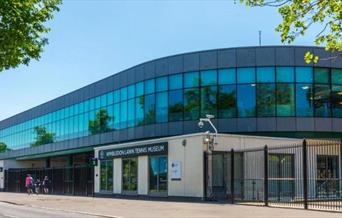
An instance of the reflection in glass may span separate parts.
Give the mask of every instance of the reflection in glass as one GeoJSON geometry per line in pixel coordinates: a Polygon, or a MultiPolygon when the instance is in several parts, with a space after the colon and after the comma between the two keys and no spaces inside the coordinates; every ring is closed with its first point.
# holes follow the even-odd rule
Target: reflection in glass
{"type": "Polygon", "coordinates": [[[219,118],[231,118],[236,117],[236,86],[234,85],[224,85],[219,87],[218,101],[219,103],[218,107],[219,109],[218,114],[219,118]]]}
{"type": "Polygon", "coordinates": [[[255,83],[255,68],[237,68],[237,83],[255,83]]]}
{"type": "Polygon", "coordinates": [[[277,100],[277,116],[294,116],[295,114],[294,92],[294,85],[292,84],[287,84],[281,83],[283,84],[277,84],[276,98],[277,100]]]}
{"type": "Polygon", "coordinates": [[[235,84],[236,82],[236,72],[235,68],[230,68],[232,69],[224,69],[218,70],[218,80],[220,85],[227,84],[235,84]]]}
{"type": "Polygon", "coordinates": [[[276,76],[277,82],[288,82],[290,83],[294,82],[294,67],[277,67],[276,70],[276,76]]]}
{"type": "Polygon", "coordinates": [[[153,124],[155,121],[155,95],[153,94],[149,95],[146,95],[145,98],[145,102],[144,106],[145,112],[145,122],[143,123],[148,124],[153,124]]]}
{"type": "Polygon", "coordinates": [[[167,122],[168,120],[168,93],[166,92],[156,93],[156,122],[158,123],[167,122]]]}
{"type": "Polygon", "coordinates": [[[155,81],[154,79],[150,79],[150,80],[145,81],[145,86],[144,84],[145,88],[145,94],[150,94],[155,92],[155,81]]]}
{"type": "Polygon", "coordinates": [[[209,86],[205,87],[202,87],[201,90],[201,117],[205,117],[207,114],[214,115],[216,118],[217,114],[217,86],[209,86]]]}
{"type": "Polygon", "coordinates": [[[166,91],[168,88],[168,78],[166,75],[165,77],[161,77],[156,79],[156,91],[158,92],[162,91],[166,91]]]}
{"type": "Polygon", "coordinates": [[[202,71],[201,74],[201,85],[203,86],[212,85],[216,85],[217,83],[217,71],[215,70],[209,70],[205,71],[202,71]]]}
{"type": "Polygon", "coordinates": [[[274,83],[275,81],[275,76],[274,67],[258,67],[257,70],[257,82],[264,83],[274,83]]]}
{"type": "Polygon", "coordinates": [[[136,112],[135,116],[136,116],[135,118],[137,127],[138,126],[143,125],[144,117],[144,96],[140,96],[135,99],[135,107],[136,105],[135,114],[136,112]]]}
{"type": "Polygon", "coordinates": [[[264,117],[275,116],[275,85],[273,84],[257,84],[257,116],[260,117],[264,117]]]}
{"type": "Polygon", "coordinates": [[[135,100],[134,98],[129,100],[128,99],[127,108],[128,112],[126,113],[128,113],[127,118],[127,126],[129,127],[133,127],[135,124],[135,100]]]}
{"type": "Polygon", "coordinates": [[[330,95],[330,86],[328,85],[315,85],[314,88],[314,100],[315,116],[320,117],[330,117],[330,103],[329,99],[330,95]]]}
{"type": "Polygon", "coordinates": [[[169,91],[169,121],[181,121],[183,118],[183,90],[177,90],[173,91],[169,91]]]}
{"type": "Polygon", "coordinates": [[[342,85],[342,69],[332,69],[331,72],[331,82],[334,84],[342,85]]]}
{"type": "Polygon", "coordinates": [[[153,192],[167,191],[167,179],[168,181],[167,174],[168,170],[167,169],[167,157],[165,156],[151,156],[149,159],[149,189],[152,193],[153,192]]]}
{"type": "Polygon", "coordinates": [[[112,192],[113,190],[113,160],[101,160],[100,163],[100,191],[108,191],[112,192]]]}
{"type": "Polygon", "coordinates": [[[296,67],[296,82],[299,83],[312,83],[313,81],[313,71],[312,67],[296,67]]]}
{"type": "Polygon", "coordinates": [[[199,118],[200,102],[199,89],[197,88],[193,88],[189,89],[184,89],[184,120],[196,120],[199,118]]]}
{"type": "Polygon", "coordinates": [[[138,181],[137,174],[137,170],[138,166],[137,165],[138,163],[137,158],[123,158],[122,161],[122,175],[123,191],[137,191],[138,181]]]}
{"type": "Polygon", "coordinates": [[[333,85],[332,87],[331,100],[332,107],[333,113],[333,117],[337,117],[341,118],[342,116],[342,86],[333,85]]]}
{"type": "Polygon", "coordinates": [[[255,90],[255,86],[254,84],[251,84],[247,85],[238,85],[237,88],[237,96],[238,116],[241,117],[254,117],[255,115],[256,100],[255,97],[256,92],[255,90]]]}
{"type": "Polygon", "coordinates": [[[178,74],[170,76],[169,77],[169,88],[170,90],[179,89],[183,87],[183,79],[182,74],[178,74]]]}
{"type": "Polygon", "coordinates": [[[314,79],[315,83],[329,83],[329,69],[327,68],[315,68],[314,71],[314,79]]]}
{"type": "Polygon", "coordinates": [[[184,76],[184,88],[198,87],[199,85],[199,73],[197,72],[188,72],[190,73],[185,73],[184,76]]]}
{"type": "Polygon", "coordinates": [[[296,116],[305,116],[303,117],[309,116],[313,116],[313,91],[312,84],[297,84],[296,87],[296,116]]]}

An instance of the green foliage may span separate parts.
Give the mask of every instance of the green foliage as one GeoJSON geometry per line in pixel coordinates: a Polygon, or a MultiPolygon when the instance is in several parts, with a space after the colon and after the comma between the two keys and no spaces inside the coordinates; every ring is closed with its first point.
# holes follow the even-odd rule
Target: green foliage
{"type": "Polygon", "coordinates": [[[8,150],[7,145],[5,144],[6,143],[0,142],[0,153],[2,152],[6,152],[4,151],[8,150]]]}
{"type": "MultiPolygon", "coordinates": [[[[310,27],[314,24],[319,24],[323,27],[319,33],[317,33],[314,43],[317,45],[324,45],[326,50],[332,52],[336,52],[336,55],[342,56],[342,0],[240,0],[240,2],[252,7],[259,6],[267,6],[278,7],[278,11],[284,20],[276,27],[276,31],[281,32],[281,41],[284,43],[292,43],[299,36],[303,36],[310,27]]],[[[317,64],[319,57],[314,55],[310,52],[307,52],[304,58],[307,63],[313,62],[317,64]]]]}
{"type": "Polygon", "coordinates": [[[96,119],[94,120],[89,121],[89,126],[88,128],[91,134],[94,135],[99,133],[106,132],[110,130],[109,124],[108,124],[111,119],[112,119],[108,114],[107,110],[105,109],[100,109],[96,114],[96,119]]]}
{"type": "Polygon", "coordinates": [[[6,69],[14,68],[21,64],[28,65],[31,59],[38,60],[42,51],[44,46],[49,42],[43,35],[51,30],[44,25],[45,22],[53,18],[53,12],[59,10],[58,5],[61,4],[61,0],[1,0],[0,3],[0,66],[0,72],[6,69]]]}
{"type": "Polygon", "coordinates": [[[49,133],[45,127],[36,126],[35,128],[34,126],[34,131],[36,135],[35,140],[35,142],[31,144],[31,147],[39,146],[42,145],[52,143],[54,142],[55,134],[53,133],[49,133]]]}

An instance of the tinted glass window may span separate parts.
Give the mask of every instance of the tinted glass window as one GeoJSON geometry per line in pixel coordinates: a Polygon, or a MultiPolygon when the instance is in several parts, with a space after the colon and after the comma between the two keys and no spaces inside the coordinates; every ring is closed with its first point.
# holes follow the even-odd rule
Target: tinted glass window
{"type": "MultiPolygon", "coordinates": [[[[95,98],[95,108],[97,109],[101,107],[101,96],[99,96],[95,98]]],[[[68,109],[67,112],[68,116],[72,116],[73,111],[71,109],[73,108],[69,107],[66,109],[68,109]]]]}
{"type": "Polygon", "coordinates": [[[275,85],[273,84],[258,84],[257,87],[257,115],[258,117],[262,117],[275,116],[275,85]]]}
{"type": "Polygon", "coordinates": [[[114,93],[114,103],[116,103],[120,102],[120,90],[115,90],[114,93]]]}
{"type": "Polygon", "coordinates": [[[332,69],[331,72],[331,79],[333,84],[337,84],[342,85],[342,69],[332,69]]]}
{"type": "Polygon", "coordinates": [[[314,71],[314,79],[315,83],[329,83],[329,69],[325,68],[315,68],[314,71]]]}
{"type": "Polygon", "coordinates": [[[130,99],[128,102],[127,108],[128,112],[126,113],[128,113],[127,118],[127,126],[130,127],[134,126],[135,124],[135,99],[130,99]]]}
{"type": "Polygon", "coordinates": [[[169,121],[179,121],[183,119],[183,90],[176,90],[174,91],[170,91],[169,94],[169,121]]]}
{"type": "Polygon", "coordinates": [[[184,86],[185,88],[198,87],[199,85],[199,73],[197,72],[191,72],[189,73],[185,73],[184,76],[184,86]]]}
{"type": "Polygon", "coordinates": [[[237,88],[237,96],[238,116],[241,117],[254,117],[255,115],[256,100],[255,95],[256,97],[255,85],[251,85],[253,84],[249,85],[238,85],[237,88]]]}
{"type": "Polygon", "coordinates": [[[145,122],[143,123],[147,124],[151,124],[155,122],[155,95],[153,94],[149,95],[146,95],[145,98],[145,102],[144,106],[145,113],[144,118],[145,122]]]}
{"type": "Polygon", "coordinates": [[[166,92],[156,93],[156,122],[158,123],[167,122],[168,120],[168,93],[166,92]]]}
{"type": "Polygon", "coordinates": [[[189,89],[185,89],[184,92],[184,120],[197,120],[199,117],[199,110],[200,104],[199,106],[200,101],[199,90],[198,88],[193,88],[189,89]]]}
{"type": "Polygon", "coordinates": [[[201,85],[203,86],[212,85],[216,85],[217,83],[217,71],[215,70],[210,70],[206,71],[202,71],[201,74],[201,85]]]}
{"type": "Polygon", "coordinates": [[[315,116],[322,117],[330,117],[330,103],[329,99],[330,95],[330,86],[328,85],[315,85],[314,88],[314,100],[315,116]]]}
{"type": "Polygon", "coordinates": [[[334,117],[342,117],[342,86],[333,85],[332,88],[331,99],[333,114],[334,117]]]}
{"type": "Polygon", "coordinates": [[[274,82],[275,82],[275,75],[274,68],[272,67],[258,67],[257,70],[257,82],[265,83],[274,82]]]}
{"type": "Polygon", "coordinates": [[[177,75],[173,75],[169,77],[169,89],[171,90],[175,89],[179,89],[183,87],[183,81],[182,74],[175,74],[177,75]]]}
{"type": "Polygon", "coordinates": [[[123,87],[125,88],[121,88],[120,91],[120,95],[121,101],[127,100],[127,87],[123,87]]]}
{"type": "Polygon", "coordinates": [[[223,69],[218,71],[219,83],[220,84],[235,84],[236,82],[236,73],[235,68],[230,68],[232,69],[223,69]]]}
{"type": "Polygon", "coordinates": [[[238,68],[237,71],[237,83],[255,83],[255,68],[238,68]]]}
{"type": "Polygon", "coordinates": [[[166,76],[167,77],[163,77],[157,78],[156,83],[156,91],[158,92],[162,91],[166,91],[168,88],[168,77],[166,76]]]}
{"type": "Polygon", "coordinates": [[[114,118],[113,116],[114,122],[114,127],[115,129],[119,129],[120,127],[120,104],[118,103],[116,104],[114,104],[114,118]]]}
{"type": "Polygon", "coordinates": [[[136,107],[135,111],[136,115],[135,119],[136,121],[136,125],[143,125],[144,115],[144,96],[141,96],[136,98],[135,107],[136,107]]]}
{"type": "Polygon", "coordinates": [[[219,92],[218,96],[219,98],[218,113],[219,118],[231,118],[236,117],[236,86],[234,85],[225,85],[219,87],[219,92]]]}
{"type": "Polygon", "coordinates": [[[138,82],[140,83],[137,83],[135,88],[136,92],[136,96],[140,96],[144,94],[144,83],[142,82],[138,82]]]}
{"type": "Polygon", "coordinates": [[[312,102],[313,96],[313,91],[312,84],[297,84],[296,87],[296,116],[313,116],[313,100],[312,102]]]}
{"type": "Polygon", "coordinates": [[[145,94],[149,94],[154,93],[155,89],[155,81],[156,80],[153,79],[145,81],[145,94]]]}
{"type": "Polygon", "coordinates": [[[201,90],[201,116],[204,117],[207,115],[214,115],[216,118],[217,114],[217,86],[209,86],[205,87],[202,87],[201,90]]]}
{"type": "Polygon", "coordinates": [[[128,87],[128,98],[130,99],[135,97],[135,85],[134,84],[129,86],[128,87]]]}
{"type": "Polygon", "coordinates": [[[277,67],[276,70],[276,76],[277,82],[294,82],[294,68],[292,67],[277,67]]]}
{"type": "Polygon", "coordinates": [[[126,128],[127,126],[127,101],[123,101],[125,102],[121,102],[120,105],[120,128],[126,128]]]}
{"type": "Polygon", "coordinates": [[[113,92],[111,92],[107,94],[107,104],[110,105],[114,103],[114,99],[113,92]]]}
{"type": "Polygon", "coordinates": [[[294,85],[292,84],[277,84],[277,89],[276,94],[277,98],[277,116],[294,116],[295,114],[294,92],[294,85]]]}
{"type": "Polygon", "coordinates": [[[296,82],[299,83],[312,83],[313,80],[313,76],[312,67],[296,67],[296,82]]]}

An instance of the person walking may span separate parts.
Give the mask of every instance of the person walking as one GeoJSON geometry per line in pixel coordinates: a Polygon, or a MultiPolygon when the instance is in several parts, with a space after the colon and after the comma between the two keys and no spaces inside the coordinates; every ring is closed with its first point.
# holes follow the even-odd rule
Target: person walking
{"type": "Polygon", "coordinates": [[[44,193],[47,194],[49,193],[49,188],[50,182],[48,176],[45,176],[43,181],[43,185],[44,193]]]}
{"type": "Polygon", "coordinates": [[[25,179],[25,186],[27,189],[28,196],[29,195],[33,193],[33,179],[30,174],[27,174],[26,178],[25,179]]]}

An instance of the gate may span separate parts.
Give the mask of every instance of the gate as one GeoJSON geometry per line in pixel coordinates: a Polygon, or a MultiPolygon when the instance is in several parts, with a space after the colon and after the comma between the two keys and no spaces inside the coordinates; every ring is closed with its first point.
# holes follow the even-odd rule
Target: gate
{"type": "Polygon", "coordinates": [[[92,196],[94,192],[93,190],[94,182],[94,168],[89,166],[73,166],[75,167],[52,168],[35,168],[13,169],[9,169],[5,171],[5,191],[12,192],[26,192],[25,183],[25,178],[27,174],[31,174],[34,179],[38,179],[43,180],[45,176],[48,176],[50,181],[51,180],[49,193],[54,194],[73,195],[84,196],[92,196]]]}
{"type": "Polygon", "coordinates": [[[254,149],[236,150],[232,150],[228,152],[222,152],[214,151],[209,153],[205,152],[205,196],[207,200],[224,201],[233,203],[283,207],[313,209],[342,212],[342,141],[332,140],[304,140],[302,143],[289,145],[280,145],[272,147],[265,146],[254,149]]]}

